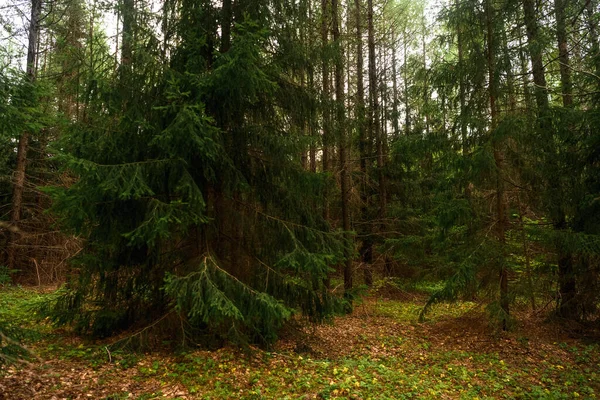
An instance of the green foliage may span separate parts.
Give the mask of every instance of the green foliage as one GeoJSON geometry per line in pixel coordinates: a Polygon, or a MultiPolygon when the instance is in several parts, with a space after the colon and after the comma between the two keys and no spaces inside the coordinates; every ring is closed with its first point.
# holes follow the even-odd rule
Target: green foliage
{"type": "MultiPolygon", "coordinates": [[[[240,326],[250,330],[249,337],[261,336],[262,342],[271,342],[275,337],[271,337],[291,315],[291,311],[275,298],[263,292],[259,292],[244,284],[218,266],[213,257],[207,256],[197,270],[184,277],[176,277],[172,275],[167,275],[165,281],[165,291],[169,297],[175,300],[175,310],[187,316],[189,323],[200,326],[205,325],[218,332],[220,325],[234,334],[242,334],[240,326]]],[[[240,338],[232,337],[240,341],[240,338]]]]}
{"type": "Polygon", "coordinates": [[[112,119],[110,126],[76,122],[55,146],[65,171],[77,179],[71,186],[47,188],[54,199],[54,211],[60,216],[62,227],[86,238],[85,250],[70,262],[75,273],[56,301],[45,309],[56,323],[73,323],[78,330],[102,337],[134,325],[144,326],[175,310],[192,336],[208,332],[239,342],[271,343],[284,322],[296,312],[318,322],[341,308],[323,284],[332,264],[342,261],[344,247],[350,245],[320,217],[315,199],[323,188],[324,179],[304,171],[297,162],[297,154],[304,143],[296,126],[288,126],[294,105],[281,101],[285,96],[281,68],[269,55],[276,35],[254,20],[237,21],[227,53],[207,53],[204,47],[212,33],[195,29],[197,23],[211,18],[211,8],[199,10],[184,1],[178,33],[180,37],[171,66],[166,69],[152,61],[152,49],[134,46],[133,69],[122,69],[117,86],[102,88],[90,120],[112,119]],[[147,68],[161,71],[153,85],[137,73],[147,68]]]}
{"type": "Polygon", "coordinates": [[[0,265],[0,287],[3,287],[11,282],[11,276],[15,273],[19,271],[17,270],[12,270],[7,267],[8,266],[0,265]]]}
{"type": "Polygon", "coordinates": [[[15,168],[16,160],[15,144],[23,132],[27,132],[35,138],[42,128],[49,124],[49,115],[40,106],[40,97],[48,94],[48,88],[41,84],[33,84],[20,72],[8,66],[0,74],[0,200],[1,204],[7,204],[12,189],[10,185],[12,172],[15,168]]]}
{"type": "Polygon", "coordinates": [[[5,286],[0,289],[0,369],[3,365],[17,363],[23,360],[31,360],[36,356],[24,345],[40,339],[42,333],[37,326],[38,322],[36,312],[44,298],[40,295],[34,292],[11,286],[5,286]]]}

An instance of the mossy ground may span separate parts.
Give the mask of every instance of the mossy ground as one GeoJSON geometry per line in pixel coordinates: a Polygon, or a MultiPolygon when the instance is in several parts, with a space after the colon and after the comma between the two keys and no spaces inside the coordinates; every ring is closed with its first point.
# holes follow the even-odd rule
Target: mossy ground
{"type": "Polygon", "coordinates": [[[30,333],[25,339],[26,345],[37,355],[26,364],[7,366],[0,372],[0,399],[189,399],[298,399],[309,398],[390,399],[453,399],[520,398],[555,399],[594,398],[600,394],[600,345],[571,338],[556,324],[545,322],[542,316],[523,311],[516,313],[517,324],[511,332],[499,332],[488,319],[483,308],[471,302],[435,306],[424,324],[417,320],[425,297],[419,292],[406,292],[400,299],[368,298],[356,307],[352,315],[337,318],[330,324],[283,331],[282,339],[269,351],[256,349],[250,352],[228,347],[213,351],[198,350],[194,351],[135,353],[115,349],[107,343],[88,342],[66,330],[54,329],[44,322],[36,322],[35,305],[50,293],[18,288],[5,288],[0,291],[0,318],[17,322],[30,333]]]}

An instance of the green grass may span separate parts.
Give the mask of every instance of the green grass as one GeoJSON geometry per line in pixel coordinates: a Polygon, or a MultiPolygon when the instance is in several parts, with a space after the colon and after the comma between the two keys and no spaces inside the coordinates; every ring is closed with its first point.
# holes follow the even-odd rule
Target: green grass
{"type": "Polygon", "coordinates": [[[182,382],[197,398],[285,399],[300,399],[307,395],[320,398],[401,399],[417,398],[422,399],[459,398],[463,399],[524,398],[570,399],[578,397],[595,398],[595,390],[588,382],[598,382],[598,372],[591,371],[588,375],[549,362],[532,369],[528,369],[506,362],[495,355],[483,355],[466,352],[442,351],[428,354],[409,362],[403,357],[388,357],[375,360],[367,357],[347,358],[336,360],[320,360],[293,354],[268,355],[259,363],[222,356],[216,359],[210,355],[190,354],[175,363],[157,366],[151,373],[182,382]]]}
{"type": "Polygon", "coordinates": [[[230,348],[213,351],[142,354],[111,350],[102,343],[88,343],[64,330],[56,330],[36,317],[34,309],[48,295],[18,288],[0,290],[0,319],[33,333],[26,340],[42,358],[55,363],[53,368],[39,367],[36,373],[50,379],[59,375],[62,382],[53,387],[46,387],[47,395],[62,389],[62,383],[71,373],[85,371],[87,377],[95,377],[98,384],[88,390],[98,390],[132,381],[138,389],[133,393],[115,386],[110,395],[94,395],[94,398],[118,399],[129,398],[146,399],[177,398],[178,390],[199,399],[301,399],[305,398],[388,399],[594,399],[600,387],[600,347],[575,341],[564,342],[520,340],[524,335],[515,333],[508,352],[501,356],[496,350],[478,347],[462,349],[447,344],[442,332],[436,331],[438,321],[449,321],[473,310],[474,304],[468,302],[451,305],[435,305],[426,324],[416,323],[423,303],[378,300],[372,303],[371,317],[375,316],[380,323],[389,323],[393,329],[383,330],[369,318],[356,324],[365,331],[357,331],[353,344],[357,347],[342,357],[301,354],[286,350],[271,352],[257,350],[249,356],[230,348]],[[433,332],[437,337],[427,336],[433,332]],[[64,367],[57,371],[56,365],[64,367]]]}
{"type": "Polygon", "coordinates": [[[0,342],[0,366],[7,364],[12,364],[19,361],[32,359],[34,356],[24,345],[40,340],[48,329],[44,329],[37,321],[36,314],[36,310],[45,296],[36,293],[36,292],[18,287],[4,286],[0,292],[0,332],[2,335],[0,342]]]}
{"type": "Polygon", "coordinates": [[[50,295],[48,294],[39,293],[35,291],[15,286],[7,286],[0,289],[0,320],[4,321],[11,324],[17,324],[22,327],[36,330],[41,327],[38,323],[36,310],[42,302],[50,295]]]}
{"type": "MultiPolygon", "coordinates": [[[[423,308],[423,304],[403,301],[384,301],[377,301],[375,307],[375,311],[378,316],[393,318],[396,322],[417,323],[421,312],[423,308]]],[[[458,302],[451,304],[446,303],[434,304],[426,315],[426,321],[433,322],[450,319],[462,316],[476,308],[478,304],[471,302],[458,302]]]]}

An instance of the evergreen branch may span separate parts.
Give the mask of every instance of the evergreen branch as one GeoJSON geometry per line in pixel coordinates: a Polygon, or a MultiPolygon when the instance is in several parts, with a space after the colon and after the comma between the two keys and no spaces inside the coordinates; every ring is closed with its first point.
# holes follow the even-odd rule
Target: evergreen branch
{"type": "Polygon", "coordinates": [[[330,232],[315,228],[305,225],[282,219],[269,214],[263,212],[252,206],[247,203],[243,202],[238,199],[232,198],[232,200],[244,206],[251,211],[252,211],[258,215],[260,215],[266,219],[278,222],[287,227],[288,225],[292,227],[303,229],[314,232],[320,233],[326,235],[330,234],[330,232]]]}
{"type": "Polygon", "coordinates": [[[475,278],[474,269],[467,263],[486,242],[482,240],[479,244],[460,264],[456,273],[445,283],[444,287],[438,290],[432,294],[419,314],[419,321],[423,322],[426,314],[434,304],[445,301],[452,301],[456,299],[459,293],[463,290],[470,284],[475,282],[475,278]]]}

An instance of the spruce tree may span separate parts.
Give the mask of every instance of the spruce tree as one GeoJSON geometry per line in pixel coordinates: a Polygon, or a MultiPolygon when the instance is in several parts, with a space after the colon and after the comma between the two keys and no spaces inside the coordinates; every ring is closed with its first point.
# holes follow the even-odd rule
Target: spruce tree
{"type": "Polygon", "coordinates": [[[303,169],[298,159],[306,145],[299,126],[290,124],[296,105],[287,101],[291,91],[305,90],[289,83],[283,71],[293,68],[280,58],[285,31],[272,23],[266,2],[257,2],[250,10],[237,3],[232,11],[233,25],[230,39],[221,27],[229,21],[217,19],[220,11],[210,3],[182,2],[169,67],[163,70],[156,41],[135,8],[124,9],[122,58],[118,81],[99,96],[96,117],[111,121],[103,126],[85,123],[75,126],[57,145],[66,168],[77,180],[70,188],[52,188],[56,211],[62,218],[63,226],[86,238],[85,249],[73,262],[73,276],[55,306],[53,315],[58,322],[73,323],[82,331],[104,336],[133,325],[148,324],[174,312],[192,332],[209,332],[240,341],[272,342],[279,327],[298,311],[313,320],[322,320],[338,308],[338,303],[323,285],[332,265],[342,261],[349,241],[332,229],[316,210],[314,200],[324,189],[324,179],[303,169]]]}

